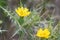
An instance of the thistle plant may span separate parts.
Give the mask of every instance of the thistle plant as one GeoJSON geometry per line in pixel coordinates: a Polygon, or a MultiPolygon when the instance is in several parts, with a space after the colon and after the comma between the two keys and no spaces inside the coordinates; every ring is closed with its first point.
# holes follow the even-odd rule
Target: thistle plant
{"type": "MultiPolygon", "coordinates": [[[[52,26],[54,25],[54,20],[50,19],[52,18],[50,16],[49,19],[50,20],[42,19],[40,14],[38,14],[40,13],[36,11],[38,10],[33,9],[32,12],[29,8],[22,6],[17,7],[17,10],[16,8],[14,12],[13,10],[13,13],[4,8],[0,6],[0,8],[4,10],[4,12],[8,15],[6,16],[11,16],[9,17],[11,21],[15,24],[16,30],[15,29],[13,36],[12,34],[11,38],[15,37],[15,35],[19,35],[19,40],[60,40],[59,36],[60,38],[60,21],[56,26],[52,26]],[[42,23],[42,21],[43,21],[43,22],[42,23]]],[[[43,7],[40,8],[42,9],[43,7]]],[[[43,12],[43,14],[44,14],[44,13],[43,12]]],[[[42,11],[42,10],[41,10],[41,11],[42,11]]]]}

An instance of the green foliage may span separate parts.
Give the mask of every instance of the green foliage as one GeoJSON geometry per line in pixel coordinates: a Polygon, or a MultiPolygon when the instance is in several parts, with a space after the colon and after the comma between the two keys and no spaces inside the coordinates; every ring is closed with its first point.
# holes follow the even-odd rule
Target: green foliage
{"type": "MultiPolygon", "coordinates": [[[[17,34],[19,35],[19,40],[25,40],[24,38],[26,38],[27,40],[60,40],[59,36],[60,37],[60,22],[59,23],[58,22],[56,26],[53,26],[54,23],[54,20],[51,19],[51,17],[49,17],[49,20],[46,20],[46,19],[41,20],[42,18],[41,18],[41,15],[39,15],[39,12],[37,12],[37,10],[34,9],[31,11],[31,14],[29,16],[23,18],[17,15],[15,12],[15,11],[13,13],[2,7],[0,6],[0,8],[4,10],[4,13],[6,13],[7,14],[7,16],[10,16],[10,19],[14,21],[12,21],[14,24],[16,24],[16,29],[13,35],[12,36],[11,38],[13,37],[17,34]],[[44,39],[44,38],[41,39],[41,38],[36,37],[36,33],[39,28],[41,28],[41,26],[44,26],[44,27],[42,27],[42,28],[48,28],[50,30],[51,34],[50,34],[50,37],[48,39],[44,39]],[[42,24],[44,24],[42,25],[42,24]]],[[[46,2],[43,3],[42,5],[40,5],[41,8],[40,9],[42,9],[42,11],[40,10],[44,14],[45,11],[47,11],[45,10],[45,5],[48,0],[46,0],[46,2]],[[41,6],[43,6],[42,8],[41,6]]],[[[2,21],[0,21],[0,23],[2,23],[2,21]]],[[[23,0],[22,0],[23,1],[23,0]]],[[[39,9],[39,8],[38,9],[39,9]]]]}
{"type": "Polygon", "coordinates": [[[0,6],[6,6],[6,1],[8,0],[0,0],[0,6]]]}

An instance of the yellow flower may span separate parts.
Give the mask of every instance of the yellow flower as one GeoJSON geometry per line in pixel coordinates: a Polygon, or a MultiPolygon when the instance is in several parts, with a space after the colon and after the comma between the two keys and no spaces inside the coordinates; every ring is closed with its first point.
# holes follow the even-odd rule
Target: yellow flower
{"type": "Polygon", "coordinates": [[[18,15],[22,17],[28,16],[30,13],[30,12],[27,8],[19,7],[17,7],[19,8],[15,10],[18,15]]]}
{"type": "Polygon", "coordinates": [[[37,32],[36,36],[38,37],[45,38],[49,38],[50,33],[48,29],[47,28],[43,30],[41,27],[37,32]]]}

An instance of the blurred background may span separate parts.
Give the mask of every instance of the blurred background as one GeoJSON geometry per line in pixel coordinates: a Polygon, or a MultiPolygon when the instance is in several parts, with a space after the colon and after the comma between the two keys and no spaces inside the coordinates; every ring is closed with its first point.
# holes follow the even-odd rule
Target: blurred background
{"type": "MultiPolygon", "coordinates": [[[[5,8],[6,9],[11,12],[16,11],[14,10],[22,4],[19,3],[22,3],[24,7],[30,8],[29,9],[29,10],[33,11],[31,10],[36,10],[39,14],[42,19],[40,20],[50,20],[50,18],[54,20],[54,25],[55,27],[60,20],[60,0],[0,0],[0,40],[18,40],[19,36],[20,35],[15,35],[12,39],[11,37],[13,34],[16,28],[14,23],[12,21],[8,15],[7,17],[7,15],[4,11],[4,9],[3,11],[1,7],[5,8]]],[[[25,38],[25,40],[29,40],[27,39],[25,38]]]]}

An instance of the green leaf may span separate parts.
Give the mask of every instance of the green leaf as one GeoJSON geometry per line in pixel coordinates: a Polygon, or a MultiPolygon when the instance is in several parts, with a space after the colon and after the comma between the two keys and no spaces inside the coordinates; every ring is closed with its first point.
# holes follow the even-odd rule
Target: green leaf
{"type": "Polygon", "coordinates": [[[3,23],[0,19],[0,24],[2,24],[3,23]]]}

